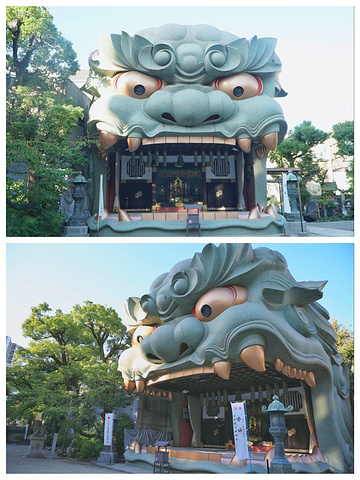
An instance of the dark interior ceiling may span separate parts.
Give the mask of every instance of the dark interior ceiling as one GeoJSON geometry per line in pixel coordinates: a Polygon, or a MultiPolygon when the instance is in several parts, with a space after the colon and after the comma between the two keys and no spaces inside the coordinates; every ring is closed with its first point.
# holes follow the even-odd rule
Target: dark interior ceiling
{"type": "Polygon", "coordinates": [[[233,365],[231,370],[230,379],[226,380],[221,378],[216,374],[203,374],[167,380],[146,388],[157,390],[162,390],[174,392],[180,392],[187,390],[191,395],[198,396],[207,392],[227,391],[228,395],[234,394],[237,392],[244,393],[248,393],[253,386],[257,392],[260,384],[265,391],[267,383],[273,390],[274,384],[278,384],[279,388],[282,388],[282,383],[286,382],[288,388],[295,387],[300,385],[300,381],[294,378],[290,378],[277,371],[273,366],[266,365],[266,372],[258,372],[242,364],[243,365],[233,365]]]}

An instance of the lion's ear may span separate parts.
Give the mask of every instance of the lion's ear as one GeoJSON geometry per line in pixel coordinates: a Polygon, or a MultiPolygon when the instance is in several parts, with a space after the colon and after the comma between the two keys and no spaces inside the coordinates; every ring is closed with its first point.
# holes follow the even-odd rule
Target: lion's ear
{"type": "Polygon", "coordinates": [[[268,306],[276,310],[280,310],[286,305],[292,305],[300,307],[310,304],[322,298],[323,294],[322,291],[327,282],[328,281],[322,282],[299,282],[296,286],[292,286],[289,288],[274,288],[268,287],[263,289],[262,292],[263,299],[268,306]]]}

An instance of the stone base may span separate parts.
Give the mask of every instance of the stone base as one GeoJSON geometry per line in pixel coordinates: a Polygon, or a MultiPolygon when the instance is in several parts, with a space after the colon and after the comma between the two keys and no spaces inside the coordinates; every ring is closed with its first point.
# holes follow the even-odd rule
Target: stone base
{"type": "Polygon", "coordinates": [[[270,473],[273,474],[277,474],[275,473],[282,474],[290,474],[295,473],[295,471],[292,467],[289,461],[279,462],[274,464],[274,460],[271,464],[270,469],[270,473]]]}
{"type": "Polygon", "coordinates": [[[30,442],[30,445],[29,450],[27,454],[25,454],[25,458],[45,458],[43,451],[45,438],[40,437],[42,438],[32,438],[30,442]]]}
{"type": "Polygon", "coordinates": [[[106,447],[104,447],[104,450],[100,452],[100,455],[98,459],[97,458],[97,463],[102,464],[113,464],[118,462],[119,461],[118,457],[118,453],[115,451],[105,450],[106,447]]]}
{"type": "Polygon", "coordinates": [[[66,226],[64,229],[64,235],[62,236],[73,237],[89,237],[88,228],[85,224],[85,226],[66,226]]]}
{"type": "Polygon", "coordinates": [[[292,235],[304,236],[308,235],[308,228],[305,222],[302,222],[302,225],[300,221],[296,222],[293,222],[287,221],[285,227],[286,235],[292,235]]]}
{"type": "Polygon", "coordinates": [[[25,453],[25,458],[46,458],[42,452],[30,452],[26,454],[25,453]]]}

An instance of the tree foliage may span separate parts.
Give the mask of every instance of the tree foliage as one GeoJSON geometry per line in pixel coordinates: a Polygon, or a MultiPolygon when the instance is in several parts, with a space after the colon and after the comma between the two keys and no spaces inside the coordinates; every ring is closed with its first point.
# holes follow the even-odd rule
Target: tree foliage
{"type": "Polygon", "coordinates": [[[350,369],[352,369],[354,365],[354,336],[353,331],[349,329],[346,325],[342,324],[335,318],[333,318],[331,323],[337,335],[337,339],[336,344],[339,352],[350,369]]]}
{"type": "Polygon", "coordinates": [[[116,407],[125,406],[127,402],[121,374],[117,370],[117,357],[120,351],[129,345],[130,338],[120,318],[114,310],[91,302],[86,302],[81,306],[76,304],[71,313],[64,313],[58,309],[54,313],[46,302],[32,308],[31,314],[23,323],[23,334],[30,339],[29,348],[20,348],[17,352],[14,364],[7,372],[7,413],[8,421],[22,420],[29,423],[34,415],[41,413],[42,419],[61,428],[64,432],[71,427],[77,435],[90,438],[101,438],[103,432],[102,419],[105,413],[114,411],[116,407]]]}
{"type": "Polygon", "coordinates": [[[317,128],[309,121],[304,121],[294,128],[277,148],[277,149],[269,154],[270,159],[277,164],[278,167],[285,168],[292,168],[296,167],[301,169],[300,175],[304,183],[311,180],[323,182],[324,176],[312,150],[316,145],[321,144],[328,138],[329,134],[317,128]]]}
{"type": "Polygon", "coordinates": [[[346,171],[347,178],[349,179],[349,193],[353,195],[354,193],[354,121],[344,121],[346,122],[339,123],[333,126],[333,132],[332,137],[336,140],[337,144],[337,154],[345,159],[349,160],[349,165],[346,171]]]}
{"type": "Polygon", "coordinates": [[[60,197],[68,187],[68,178],[87,163],[86,153],[87,139],[72,139],[70,135],[84,114],[82,108],[72,106],[71,99],[58,100],[53,93],[32,90],[28,87],[18,87],[11,90],[6,98],[7,134],[6,140],[7,152],[6,158],[7,164],[7,236],[59,236],[63,220],[59,207],[60,197]]]}
{"type": "Polygon", "coordinates": [[[75,74],[79,67],[71,42],[64,38],[53,23],[53,19],[49,12],[48,8],[39,6],[7,6],[6,11],[6,58],[7,76],[15,76],[15,86],[29,86],[33,88],[40,87],[44,89],[54,89],[64,91],[66,79],[71,75],[75,74]]]}

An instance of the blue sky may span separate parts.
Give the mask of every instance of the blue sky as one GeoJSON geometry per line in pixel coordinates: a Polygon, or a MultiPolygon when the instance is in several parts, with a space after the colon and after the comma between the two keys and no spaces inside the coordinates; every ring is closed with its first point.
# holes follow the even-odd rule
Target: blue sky
{"type": "MultiPolygon", "coordinates": [[[[123,304],[129,296],[140,296],[148,292],[151,283],[159,275],[167,271],[179,261],[191,257],[206,244],[202,243],[166,243],[137,243],[89,242],[83,243],[7,243],[7,316],[6,335],[12,336],[12,341],[25,346],[27,342],[21,336],[21,324],[30,314],[32,307],[46,301],[54,311],[59,308],[68,313],[75,304],[81,304],[87,300],[113,307],[121,316],[123,304]]],[[[348,327],[353,327],[353,305],[354,301],[353,286],[353,243],[259,243],[251,242],[253,247],[264,246],[280,251],[286,258],[291,273],[297,281],[319,281],[328,280],[321,303],[329,312],[331,318],[335,317],[342,323],[347,322],[348,327]]]]}
{"type": "MultiPolygon", "coordinates": [[[[182,6],[135,6],[75,7],[63,6],[49,8],[59,31],[72,42],[82,68],[87,68],[87,63],[90,52],[97,48],[99,33],[119,33],[123,30],[132,35],[143,28],[170,23],[199,24],[209,24],[249,39],[255,35],[259,37],[271,36],[278,39],[277,52],[283,64],[282,72],[280,78],[284,90],[288,92],[288,97],[279,99],[290,129],[306,120],[311,120],[316,127],[329,132],[333,125],[339,122],[353,119],[353,64],[353,7],[346,6],[346,2],[341,2],[342,6],[268,7],[260,6],[182,6]]],[[[209,5],[213,2],[205,2],[209,5]]]]}

